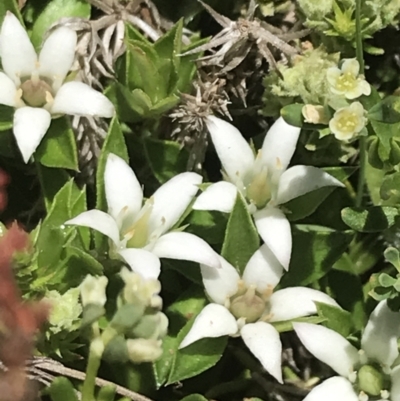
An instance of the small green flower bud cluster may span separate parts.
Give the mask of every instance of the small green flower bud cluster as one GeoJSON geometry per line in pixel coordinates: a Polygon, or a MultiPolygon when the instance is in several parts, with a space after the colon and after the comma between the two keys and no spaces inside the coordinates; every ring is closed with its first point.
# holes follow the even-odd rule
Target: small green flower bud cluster
{"type": "Polygon", "coordinates": [[[302,55],[296,57],[292,67],[279,65],[279,71],[283,79],[278,74],[273,72],[267,75],[264,81],[265,92],[264,95],[264,105],[263,114],[267,116],[279,116],[282,107],[296,102],[307,104],[325,104],[330,94],[328,83],[326,78],[328,69],[332,67],[336,67],[339,61],[339,53],[332,54],[328,54],[322,46],[318,48],[305,50],[302,55]]]}
{"type": "MultiPolygon", "coordinates": [[[[355,48],[355,41],[356,31],[355,22],[355,0],[297,0],[298,5],[305,18],[305,25],[325,35],[344,40],[355,48]]],[[[364,39],[370,38],[376,32],[388,26],[397,24],[400,10],[400,2],[388,0],[368,0],[362,2],[361,17],[361,31],[364,39]]],[[[381,54],[383,50],[367,45],[366,50],[374,54],[381,54]]]]}
{"type": "Polygon", "coordinates": [[[162,338],[167,334],[168,320],[165,314],[161,312],[162,300],[159,294],[161,288],[160,281],[153,279],[145,279],[139,274],[123,268],[120,274],[124,284],[117,300],[117,306],[114,314],[107,325],[100,330],[98,322],[105,314],[106,293],[107,277],[99,277],[87,276],[81,286],[81,298],[84,306],[82,322],[92,326],[92,343],[101,339],[102,346],[95,349],[102,349],[101,354],[104,359],[122,362],[130,360],[135,363],[150,362],[154,361],[162,355],[162,338]]]}

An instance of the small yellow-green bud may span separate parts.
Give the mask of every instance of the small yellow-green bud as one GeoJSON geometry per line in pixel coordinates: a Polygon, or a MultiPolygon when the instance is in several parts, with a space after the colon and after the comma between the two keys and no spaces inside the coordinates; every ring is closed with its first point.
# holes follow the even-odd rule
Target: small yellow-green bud
{"type": "Polygon", "coordinates": [[[53,333],[57,333],[63,330],[69,330],[71,331],[78,328],[79,322],[79,317],[82,312],[82,307],[79,301],[80,288],[70,288],[68,291],[61,295],[58,291],[53,290],[46,293],[45,297],[45,301],[51,305],[51,310],[49,318],[50,329],[53,333]]]}
{"type": "Polygon", "coordinates": [[[129,358],[131,361],[135,363],[152,362],[160,358],[163,352],[162,347],[162,340],[147,339],[143,339],[128,339],[126,342],[129,358]]]}
{"type": "Polygon", "coordinates": [[[126,268],[123,268],[120,274],[125,284],[122,294],[124,301],[127,303],[137,304],[139,302],[146,306],[159,310],[162,306],[162,299],[158,294],[161,289],[161,285],[159,281],[154,279],[145,279],[139,274],[131,271],[126,268]]]}
{"type": "Polygon", "coordinates": [[[324,106],[307,104],[307,105],[303,106],[302,110],[302,114],[304,118],[306,123],[319,124],[328,124],[329,120],[329,118],[326,114],[324,106]]]}
{"type": "Polygon", "coordinates": [[[358,372],[358,382],[359,390],[364,392],[369,395],[374,396],[378,396],[383,389],[384,383],[384,378],[383,373],[374,367],[370,365],[363,365],[358,372]]]}
{"type": "Polygon", "coordinates": [[[107,277],[103,276],[99,277],[95,277],[91,275],[87,275],[83,282],[82,282],[80,286],[81,298],[83,306],[91,304],[95,304],[99,305],[104,306],[106,302],[106,293],[105,291],[108,281],[107,277]]]}

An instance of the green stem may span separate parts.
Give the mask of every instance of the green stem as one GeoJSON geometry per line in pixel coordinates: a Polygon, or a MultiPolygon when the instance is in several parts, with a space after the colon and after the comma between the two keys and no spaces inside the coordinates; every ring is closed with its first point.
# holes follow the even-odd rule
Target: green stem
{"type": "Polygon", "coordinates": [[[359,207],[361,206],[364,192],[365,181],[365,177],[367,157],[367,148],[366,137],[361,137],[359,141],[359,173],[357,191],[356,202],[356,206],[359,207]]]}
{"type": "MultiPolygon", "coordinates": [[[[356,204],[357,207],[361,206],[364,192],[365,182],[365,174],[367,158],[366,151],[366,137],[361,137],[359,141],[359,177],[357,189],[356,204]]],[[[361,30],[361,0],[356,0],[356,9],[355,13],[356,23],[356,56],[360,66],[360,73],[363,74],[364,72],[363,44],[361,30]]]]}
{"type": "Polygon", "coordinates": [[[88,364],[87,364],[85,381],[84,381],[82,389],[82,401],[95,401],[95,397],[94,393],[95,389],[95,382],[97,375],[98,370],[100,366],[102,353],[104,348],[103,342],[100,337],[96,337],[91,343],[89,351],[88,364]]]}

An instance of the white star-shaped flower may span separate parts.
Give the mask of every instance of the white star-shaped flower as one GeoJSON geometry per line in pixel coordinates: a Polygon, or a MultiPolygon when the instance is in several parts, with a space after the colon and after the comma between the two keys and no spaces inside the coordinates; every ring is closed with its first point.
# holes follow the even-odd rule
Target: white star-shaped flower
{"type": "Polygon", "coordinates": [[[251,257],[241,277],[235,268],[227,262],[224,258],[220,257],[221,268],[218,269],[201,264],[201,271],[204,285],[207,293],[212,302],[205,307],[196,318],[192,327],[179,346],[183,348],[203,338],[210,337],[218,337],[226,335],[235,336],[240,335],[246,345],[267,371],[280,382],[282,382],[281,361],[281,355],[282,347],[278,332],[271,323],[281,321],[285,321],[317,313],[315,301],[338,306],[334,300],[324,293],[313,289],[302,287],[287,288],[272,292],[279,282],[284,271],[281,265],[264,243],[251,257]]]}
{"type": "Polygon", "coordinates": [[[400,401],[400,372],[398,342],[400,334],[400,313],[391,311],[387,305],[387,301],[381,301],[372,313],[370,317],[361,339],[361,351],[357,350],[349,341],[336,332],[325,327],[307,323],[293,323],[294,328],[298,336],[306,348],[317,358],[329,366],[339,375],[326,380],[311,391],[303,401],[335,400],[348,401],[366,401],[370,399],[377,400],[400,401]]]}
{"type": "Polygon", "coordinates": [[[85,116],[96,116],[108,118],[114,116],[114,106],[104,95],[81,82],[71,82],[63,83],[74,61],[77,38],[76,32],[66,27],[61,27],[53,31],[45,41],[38,56],[25,30],[17,19],[11,12],[7,12],[0,30],[0,57],[4,73],[0,71],[0,103],[9,106],[16,108],[13,124],[13,132],[25,163],[29,160],[49,128],[52,116],[65,114],[85,116]]]}
{"type": "Polygon", "coordinates": [[[98,231],[110,238],[110,255],[118,254],[129,264],[132,269],[146,278],[157,278],[160,272],[160,258],[168,258],[192,261],[218,267],[220,263],[217,255],[205,241],[193,234],[178,231],[170,232],[172,228],[179,220],[195,196],[202,181],[202,177],[198,174],[189,172],[179,174],[164,184],[143,204],[143,190],[134,172],[124,160],[113,154],[109,154],[106,164],[104,180],[106,197],[108,206],[108,213],[98,210],[92,210],[84,212],[65,223],[89,227],[98,231]]]}
{"type": "Polygon", "coordinates": [[[344,186],[339,181],[322,170],[312,166],[299,165],[287,168],[295,150],[299,135],[301,130],[288,124],[280,117],[270,129],[267,134],[261,149],[256,156],[250,146],[239,132],[233,125],[218,118],[211,116],[207,118],[207,126],[223,168],[223,173],[226,180],[211,185],[199,196],[192,209],[203,210],[216,210],[229,213],[233,207],[238,190],[249,203],[249,209],[253,214],[257,229],[261,237],[275,255],[284,268],[288,268],[291,255],[292,241],[290,224],[284,213],[280,210],[279,206],[295,198],[322,187],[329,186],[344,186]]]}

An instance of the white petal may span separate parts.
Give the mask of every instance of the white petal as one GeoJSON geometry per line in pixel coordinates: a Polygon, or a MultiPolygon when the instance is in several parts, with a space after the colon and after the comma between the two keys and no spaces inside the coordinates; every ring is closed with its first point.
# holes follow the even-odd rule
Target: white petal
{"type": "Polygon", "coordinates": [[[51,110],[52,114],[63,114],[83,116],[95,116],[107,118],[111,118],[114,114],[114,105],[103,94],[95,90],[89,86],[81,82],[74,81],[63,84],[58,91],[55,97],[51,110]]]}
{"type": "Polygon", "coordinates": [[[120,241],[119,232],[117,224],[113,217],[106,213],[102,211],[93,209],[82,213],[74,218],[67,221],[65,224],[82,226],[91,228],[96,230],[110,238],[118,246],[120,241]]]}
{"type": "Polygon", "coordinates": [[[281,359],[282,347],[279,334],[273,326],[264,322],[259,322],[251,324],[246,324],[241,330],[241,337],[246,345],[256,358],[260,361],[262,365],[278,382],[283,383],[282,376],[281,359]]]}
{"type": "Polygon", "coordinates": [[[359,401],[358,397],[353,388],[351,384],[347,379],[340,377],[333,377],[326,380],[321,384],[317,386],[305,397],[303,401],[359,401]]]}
{"type": "Polygon", "coordinates": [[[56,82],[55,90],[57,90],[65,78],[73,63],[75,55],[75,49],[77,42],[77,33],[71,29],[64,27],[60,27],[52,32],[46,40],[43,45],[39,55],[39,72],[41,76],[47,77],[56,82]]]}
{"type": "Polygon", "coordinates": [[[109,213],[118,223],[121,223],[122,231],[129,228],[133,223],[135,217],[141,209],[143,200],[143,194],[141,186],[135,174],[128,164],[121,158],[114,154],[108,154],[104,176],[105,191],[109,213]]]}
{"type": "Polygon", "coordinates": [[[147,279],[157,279],[160,273],[160,269],[161,265],[159,258],[155,255],[147,250],[134,248],[127,248],[119,251],[118,252],[128,264],[132,270],[147,279]]]}
{"type": "Polygon", "coordinates": [[[17,98],[17,92],[16,87],[14,83],[7,75],[2,72],[0,72],[0,104],[6,105],[8,106],[15,107],[17,98]]]}
{"type": "Polygon", "coordinates": [[[277,171],[282,172],[286,170],[294,153],[300,133],[300,128],[292,126],[286,123],[284,119],[281,116],[271,127],[267,133],[262,146],[261,153],[262,160],[267,166],[270,173],[277,171]]]}
{"type": "Polygon", "coordinates": [[[239,176],[242,179],[252,167],[254,162],[254,155],[252,150],[238,129],[231,124],[223,120],[213,116],[209,116],[206,121],[209,132],[215,148],[221,162],[223,169],[234,184],[239,176]]]}
{"type": "Polygon", "coordinates": [[[269,290],[273,290],[280,280],[284,271],[282,266],[265,243],[264,244],[254,253],[248,262],[243,273],[243,279],[247,285],[255,285],[258,291],[262,293],[269,290]]]}
{"type": "Polygon", "coordinates": [[[399,354],[397,340],[400,335],[400,313],[391,311],[385,300],[379,303],[371,314],[363,334],[361,344],[362,348],[366,353],[368,357],[376,359],[381,363],[390,367],[399,354]]]}
{"type": "Polygon", "coordinates": [[[217,254],[205,241],[193,234],[181,232],[170,232],[160,237],[155,243],[152,252],[161,258],[167,258],[192,261],[210,266],[216,268],[220,268],[220,262],[217,254]]]}
{"type": "Polygon", "coordinates": [[[268,207],[256,212],[254,215],[255,224],[262,239],[285,269],[286,271],[289,267],[292,249],[292,239],[290,223],[283,212],[277,208],[268,207]]]}
{"type": "Polygon", "coordinates": [[[343,74],[348,73],[356,77],[358,76],[360,68],[359,62],[354,58],[350,59],[344,59],[343,63],[341,67],[341,70],[343,74]]]}
{"type": "Polygon", "coordinates": [[[179,174],[166,182],[157,190],[151,198],[153,201],[153,207],[149,219],[149,231],[151,232],[156,229],[162,227],[162,232],[165,233],[179,220],[191,202],[198,191],[198,187],[202,181],[202,177],[198,174],[189,172],[179,174]]]}
{"type": "Polygon", "coordinates": [[[225,307],[218,304],[213,304],[213,303],[206,306],[200,313],[195,320],[193,325],[189,332],[180,344],[179,349],[181,349],[203,338],[212,338],[236,334],[238,330],[238,326],[234,317],[225,307]]]}
{"type": "Polygon", "coordinates": [[[390,400],[393,401],[400,401],[400,365],[394,368],[391,373],[391,379],[392,385],[390,391],[390,400]]]}
{"type": "Polygon", "coordinates": [[[323,326],[307,323],[293,323],[294,329],[300,340],[310,353],[320,360],[328,365],[341,376],[348,378],[354,371],[355,366],[359,363],[359,354],[357,349],[352,345],[346,339],[336,332],[323,326]]]}
{"type": "Polygon", "coordinates": [[[236,186],[228,182],[222,181],[211,185],[202,193],[198,197],[193,205],[193,210],[210,210],[219,211],[227,213],[231,212],[234,206],[238,191],[236,186]]]}
{"type": "Polygon", "coordinates": [[[236,269],[223,258],[218,255],[220,262],[220,268],[216,268],[201,264],[201,272],[204,286],[207,293],[213,302],[223,305],[227,299],[236,293],[238,289],[238,285],[240,277],[236,269]]]}
{"type": "Polygon", "coordinates": [[[283,173],[280,178],[278,188],[278,193],[276,199],[276,204],[282,204],[307,193],[326,186],[334,186],[343,187],[344,185],[338,180],[329,174],[318,168],[311,166],[298,165],[290,168],[283,173]]]}
{"type": "Polygon", "coordinates": [[[2,61],[2,66],[5,73],[17,84],[20,82],[20,78],[30,76],[35,68],[37,60],[37,55],[27,33],[16,17],[11,12],[7,12],[2,25],[0,33],[0,54],[2,61]]]}
{"type": "Polygon", "coordinates": [[[339,306],[335,300],[326,294],[320,291],[304,287],[292,287],[288,288],[282,289],[273,293],[270,299],[270,313],[272,316],[269,321],[283,321],[311,315],[317,313],[315,301],[320,302],[339,307],[339,306]]]}
{"type": "Polygon", "coordinates": [[[21,152],[24,162],[27,163],[46,133],[51,123],[51,116],[49,112],[41,108],[23,107],[16,110],[14,116],[14,123],[13,132],[18,146],[21,152]]]}

